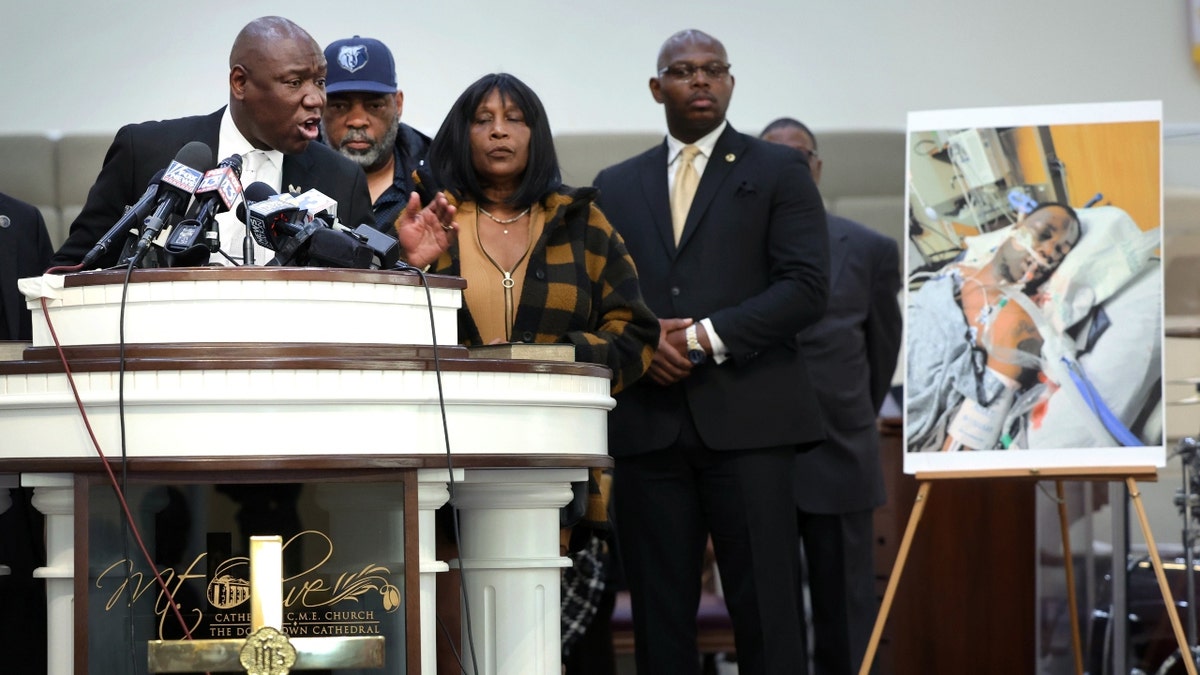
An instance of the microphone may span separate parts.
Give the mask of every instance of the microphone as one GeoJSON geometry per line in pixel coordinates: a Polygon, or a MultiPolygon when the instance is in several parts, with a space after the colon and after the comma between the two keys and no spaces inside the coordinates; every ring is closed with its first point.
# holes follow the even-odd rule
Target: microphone
{"type": "Polygon", "coordinates": [[[314,189],[311,189],[291,199],[309,212],[309,219],[315,218],[323,221],[331,229],[346,233],[369,247],[375,257],[374,268],[391,269],[399,259],[399,245],[397,239],[368,225],[361,225],[352,229],[339,222],[336,217],[337,201],[314,189]]]}
{"type": "Polygon", "coordinates": [[[183,146],[178,152],[175,158],[167,168],[160,185],[155,211],[145,219],[142,234],[130,259],[130,264],[135,265],[144,257],[150,245],[162,230],[170,216],[181,213],[198,186],[204,174],[213,163],[213,154],[211,148],[203,142],[193,141],[183,146]],[[206,167],[201,169],[194,168],[195,166],[206,167]]]}
{"type": "Polygon", "coordinates": [[[219,230],[215,218],[218,213],[228,211],[242,198],[242,187],[239,179],[243,160],[240,155],[235,154],[224,160],[215,168],[205,173],[195,190],[195,197],[185,219],[174,226],[165,244],[168,266],[174,267],[207,265],[212,252],[220,251],[219,230]]]}
{"type": "Polygon", "coordinates": [[[257,243],[278,253],[267,265],[275,266],[291,264],[346,268],[371,269],[374,255],[361,238],[335,221],[336,227],[315,213],[336,209],[336,202],[317,191],[311,190],[297,197],[286,194],[276,194],[271,187],[261,183],[254,183],[246,188],[245,194],[248,210],[238,207],[239,217],[249,213],[247,228],[257,243]]]}
{"type": "Polygon", "coordinates": [[[242,165],[242,156],[234,154],[219,163],[216,168],[206,172],[195,192],[195,200],[189,216],[201,224],[210,253],[220,251],[219,229],[215,220],[216,214],[232,210],[242,197],[243,190],[240,180],[242,165]]]}
{"type": "Polygon", "coordinates": [[[302,232],[306,212],[290,200],[290,196],[277,194],[273,188],[262,182],[254,182],[245,188],[244,203],[237,207],[237,216],[239,220],[246,222],[248,232],[258,244],[270,250],[276,250],[278,241],[285,237],[294,237],[302,232]]]}
{"type": "Polygon", "coordinates": [[[86,270],[109,250],[118,236],[123,233],[130,234],[135,231],[135,224],[143,221],[156,203],[156,198],[160,183],[167,170],[161,169],[152,177],[146,190],[140,199],[126,211],[83,258],[80,269],[86,270]]]}
{"type": "Polygon", "coordinates": [[[255,249],[254,244],[255,240],[252,235],[252,226],[248,214],[248,204],[268,199],[273,195],[277,194],[273,188],[265,183],[258,181],[245,186],[242,202],[236,207],[235,215],[238,221],[245,225],[245,233],[243,239],[243,265],[255,265],[255,249]]]}

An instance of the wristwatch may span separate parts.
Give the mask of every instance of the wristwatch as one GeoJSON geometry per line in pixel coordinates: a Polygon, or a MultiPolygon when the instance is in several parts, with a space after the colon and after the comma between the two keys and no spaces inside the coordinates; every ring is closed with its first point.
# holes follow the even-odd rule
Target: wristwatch
{"type": "Polygon", "coordinates": [[[707,355],[698,340],[696,324],[692,324],[685,329],[685,335],[687,350],[687,357],[693,365],[702,365],[707,359],[707,355]]]}

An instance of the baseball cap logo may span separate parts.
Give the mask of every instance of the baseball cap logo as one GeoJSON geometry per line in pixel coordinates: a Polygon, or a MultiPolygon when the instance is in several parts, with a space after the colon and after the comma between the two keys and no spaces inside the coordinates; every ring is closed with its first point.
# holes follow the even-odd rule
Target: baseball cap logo
{"type": "Polygon", "coordinates": [[[359,70],[365,66],[368,60],[367,49],[365,45],[348,45],[340,48],[337,60],[340,66],[348,72],[353,73],[359,70]]]}

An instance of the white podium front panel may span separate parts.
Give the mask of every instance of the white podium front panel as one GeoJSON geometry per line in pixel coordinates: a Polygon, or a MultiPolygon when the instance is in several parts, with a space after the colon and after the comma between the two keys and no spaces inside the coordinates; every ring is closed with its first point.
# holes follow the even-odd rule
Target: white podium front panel
{"type": "Polygon", "coordinates": [[[123,271],[90,272],[64,276],[49,275],[21,280],[21,287],[33,316],[34,346],[54,345],[39,299],[46,297],[55,332],[63,345],[118,344],[121,336],[120,314],[122,298],[125,294],[125,343],[313,342],[433,345],[435,329],[438,344],[457,344],[457,311],[461,305],[462,279],[431,276],[429,294],[416,275],[403,272],[301,268],[212,268],[135,270],[126,291],[123,271]],[[432,302],[433,327],[429,317],[432,302]]]}
{"type": "MultiPolygon", "coordinates": [[[[136,370],[143,365],[134,359],[124,377],[124,419],[128,457],[190,457],[194,456],[444,454],[446,450],[436,372],[430,360],[381,360],[374,367],[313,367],[299,359],[261,360],[251,368],[216,364],[206,369],[180,369],[167,364],[160,370],[136,370]]],[[[605,456],[607,452],[607,412],[613,407],[607,369],[579,364],[529,365],[502,363],[506,370],[474,370],[497,362],[442,358],[440,380],[451,450],[455,454],[560,454],[605,456]]],[[[94,458],[96,454],[63,372],[0,373],[0,432],[6,458],[94,458]]],[[[120,377],[114,368],[93,372],[75,372],[74,379],[97,439],[106,455],[120,452],[120,377]]]]}

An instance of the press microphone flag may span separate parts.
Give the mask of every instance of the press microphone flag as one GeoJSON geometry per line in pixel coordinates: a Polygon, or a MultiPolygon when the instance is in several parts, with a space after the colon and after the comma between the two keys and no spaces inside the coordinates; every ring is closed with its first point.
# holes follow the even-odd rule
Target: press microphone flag
{"type": "Polygon", "coordinates": [[[322,213],[329,214],[328,222],[336,222],[337,201],[315,189],[310,189],[298,195],[290,197],[290,201],[306,211],[310,221],[322,213]]]}
{"type": "Polygon", "coordinates": [[[276,250],[278,242],[284,237],[293,237],[299,234],[303,228],[303,219],[307,212],[291,201],[290,195],[279,195],[274,189],[262,182],[255,182],[245,188],[245,200],[248,207],[239,206],[237,210],[238,218],[246,222],[248,231],[256,243],[270,250],[276,250]]]}
{"type": "Polygon", "coordinates": [[[206,172],[195,189],[195,202],[188,216],[204,224],[217,213],[233,209],[243,193],[240,181],[242,162],[241,156],[235,154],[219,163],[217,167],[206,172]]]}
{"type": "Polygon", "coordinates": [[[219,229],[215,218],[218,213],[230,210],[241,200],[242,190],[240,179],[242,160],[240,155],[234,154],[219,163],[217,167],[206,172],[196,188],[193,203],[184,220],[174,226],[164,248],[173,255],[169,256],[169,266],[194,266],[207,264],[209,258],[207,254],[220,250],[219,229]],[[207,249],[207,253],[192,249],[202,245],[207,249]]]}

